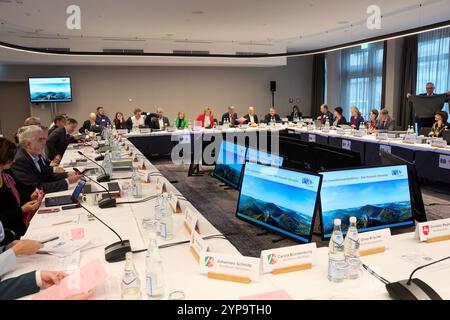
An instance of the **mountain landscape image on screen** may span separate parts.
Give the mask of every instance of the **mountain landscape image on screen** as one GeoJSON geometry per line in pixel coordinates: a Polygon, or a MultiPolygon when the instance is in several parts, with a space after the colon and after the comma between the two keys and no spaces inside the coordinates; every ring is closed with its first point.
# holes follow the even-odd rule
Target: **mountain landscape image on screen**
{"type": "Polygon", "coordinates": [[[288,231],[297,235],[309,235],[311,228],[311,217],[303,213],[279,206],[273,203],[260,200],[245,195],[241,195],[239,205],[238,212],[242,214],[266,224],[288,231]]]}
{"type": "Polygon", "coordinates": [[[398,223],[406,221],[412,217],[412,214],[410,201],[405,201],[403,202],[387,203],[383,204],[367,205],[361,207],[340,209],[324,212],[323,211],[324,234],[331,234],[333,230],[333,221],[337,218],[342,220],[342,231],[344,232],[348,229],[349,219],[353,215],[357,218],[357,229],[363,229],[398,223]]]}
{"type": "Polygon", "coordinates": [[[231,183],[235,186],[239,185],[242,167],[244,165],[240,164],[231,165],[229,164],[216,164],[214,174],[219,177],[231,183]]]}
{"type": "Polygon", "coordinates": [[[34,101],[46,101],[65,100],[71,100],[71,93],[69,92],[33,92],[30,98],[34,101]]]}

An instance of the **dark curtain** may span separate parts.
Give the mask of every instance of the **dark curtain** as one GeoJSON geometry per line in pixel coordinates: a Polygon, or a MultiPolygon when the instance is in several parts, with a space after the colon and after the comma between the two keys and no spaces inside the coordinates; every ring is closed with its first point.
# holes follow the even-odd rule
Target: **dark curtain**
{"type": "Polygon", "coordinates": [[[418,53],[418,35],[413,35],[405,38],[404,39],[402,51],[401,70],[400,100],[398,104],[400,108],[398,114],[397,125],[401,126],[404,130],[413,123],[413,111],[412,106],[406,97],[408,93],[415,94],[416,92],[417,73],[418,53]]]}
{"type": "Polygon", "coordinates": [[[325,54],[317,54],[319,55],[314,55],[313,60],[313,79],[312,83],[311,116],[316,116],[320,111],[320,106],[324,103],[325,87],[325,54]]]}
{"type": "Polygon", "coordinates": [[[386,107],[386,78],[387,58],[387,41],[384,41],[383,58],[383,66],[382,83],[381,102],[382,109],[386,107]]]}

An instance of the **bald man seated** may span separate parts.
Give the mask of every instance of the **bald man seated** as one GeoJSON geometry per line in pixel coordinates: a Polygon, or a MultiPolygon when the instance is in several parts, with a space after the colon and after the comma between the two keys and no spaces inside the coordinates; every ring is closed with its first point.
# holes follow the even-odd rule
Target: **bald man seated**
{"type": "Polygon", "coordinates": [[[85,121],[84,122],[82,126],[81,128],[80,126],[79,132],[82,134],[84,134],[86,130],[90,132],[101,132],[101,126],[96,123],[96,119],[97,117],[96,113],[90,113],[89,115],[89,119],[85,121]]]}

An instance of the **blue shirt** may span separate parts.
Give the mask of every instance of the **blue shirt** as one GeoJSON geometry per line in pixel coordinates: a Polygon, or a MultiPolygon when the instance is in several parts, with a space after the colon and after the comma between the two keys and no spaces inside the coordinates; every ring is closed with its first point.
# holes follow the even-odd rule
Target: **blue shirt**
{"type": "Polygon", "coordinates": [[[111,124],[110,120],[106,115],[102,115],[104,116],[97,115],[96,120],[96,124],[101,126],[104,127],[109,126],[107,125],[111,124]]]}

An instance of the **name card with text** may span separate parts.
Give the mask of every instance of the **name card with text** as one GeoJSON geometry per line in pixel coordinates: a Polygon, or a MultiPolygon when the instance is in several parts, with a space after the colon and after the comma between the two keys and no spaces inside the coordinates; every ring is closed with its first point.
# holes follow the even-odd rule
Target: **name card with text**
{"type": "Polygon", "coordinates": [[[261,251],[261,257],[263,273],[267,273],[271,272],[275,274],[279,274],[309,269],[312,268],[312,263],[313,255],[317,248],[315,243],[310,244],[300,245],[283,248],[267,250],[261,251]]]}
{"type": "Polygon", "coordinates": [[[206,274],[208,278],[243,283],[247,284],[258,279],[259,278],[260,260],[259,258],[248,257],[242,256],[221,254],[219,253],[208,252],[201,255],[200,264],[200,270],[202,274],[206,274]]]}
{"type": "Polygon", "coordinates": [[[361,129],[359,130],[355,130],[353,133],[354,136],[357,137],[362,137],[366,136],[368,131],[366,130],[368,129],[361,129]]]}
{"type": "Polygon", "coordinates": [[[151,133],[151,129],[149,128],[141,128],[140,131],[141,134],[149,134],[151,133]]]}
{"type": "Polygon", "coordinates": [[[418,237],[421,242],[435,242],[439,241],[450,240],[450,219],[444,219],[440,220],[432,221],[420,223],[417,224],[416,235],[418,234],[418,237]]]}
{"type": "Polygon", "coordinates": [[[336,131],[337,134],[340,135],[345,135],[346,133],[347,132],[343,129],[337,128],[336,131]]]}
{"type": "Polygon", "coordinates": [[[447,141],[445,140],[432,140],[430,145],[433,147],[439,148],[443,148],[447,147],[447,141]]]}
{"type": "Polygon", "coordinates": [[[194,230],[192,233],[190,243],[190,249],[191,253],[197,261],[198,262],[200,262],[200,257],[205,253],[209,251],[209,247],[206,242],[197,231],[194,230]]]}
{"type": "Polygon", "coordinates": [[[443,155],[441,154],[439,158],[439,168],[446,169],[450,169],[450,155],[443,155]]]}
{"type": "Polygon", "coordinates": [[[349,150],[351,150],[351,141],[349,140],[342,140],[342,149],[349,150]]]}
{"type": "Polygon", "coordinates": [[[308,141],[311,142],[315,143],[316,141],[316,135],[314,134],[309,134],[308,137],[308,141]]]}
{"type": "Polygon", "coordinates": [[[405,135],[403,139],[403,142],[406,143],[411,144],[415,144],[417,139],[418,138],[414,135],[405,135]]]}
{"type": "Polygon", "coordinates": [[[185,228],[188,233],[190,234],[197,229],[198,219],[199,221],[198,214],[189,208],[186,208],[185,212],[184,225],[185,228]]]}
{"type": "Polygon", "coordinates": [[[384,252],[388,245],[389,241],[391,237],[391,233],[390,229],[382,229],[374,231],[361,233],[359,234],[360,246],[360,252],[361,256],[364,256],[384,252]]]}
{"type": "Polygon", "coordinates": [[[379,140],[387,140],[388,138],[388,134],[386,133],[377,133],[376,135],[376,139],[379,140]]]}
{"type": "Polygon", "coordinates": [[[117,129],[117,133],[120,135],[128,134],[128,130],[126,129],[117,129]]]}
{"type": "Polygon", "coordinates": [[[173,192],[169,192],[169,195],[168,200],[171,207],[174,213],[180,213],[182,212],[180,204],[178,200],[178,198],[173,192]]]}
{"type": "Polygon", "coordinates": [[[162,180],[162,179],[158,177],[157,179],[156,186],[155,186],[157,191],[160,193],[168,192],[167,191],[166,183],[162,180]]]}

